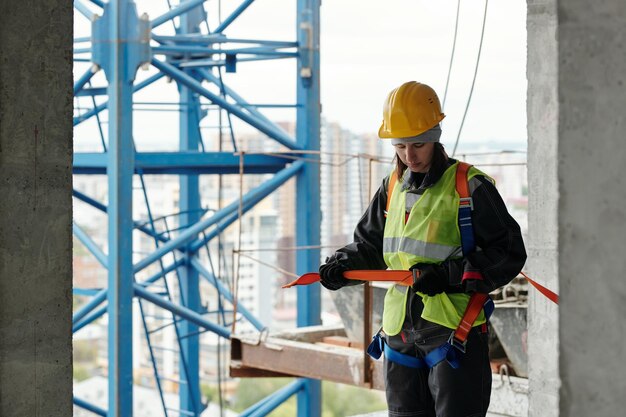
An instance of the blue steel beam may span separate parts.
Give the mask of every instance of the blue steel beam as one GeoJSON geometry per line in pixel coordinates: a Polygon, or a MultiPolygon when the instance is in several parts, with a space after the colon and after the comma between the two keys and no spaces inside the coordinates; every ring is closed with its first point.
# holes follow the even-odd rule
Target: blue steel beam
{"type": "MultiPolygon", "coordinates": [[[[320,150],[320,130],[321,118],[319,64],[319,16],[320,0],[297,0],[297,24],[300,58],[298,62],[297,99],[298,104],[296,133],[298,144],[308,150],[320,150]]],[[[316,163],[307,163],[298,175],[296,186],[296,246],[307,246],[320,247],[320,225],[321,221],[319,171],[320,165],[316,163]]],[[[299,286],[297,292],[297,327],[317,325],[321,323],[320,315],[321,311],[320,286],[299,286]]],[[[321,417],[321,384],[320,380],[306,379],[303,390],[298,393],[298,417],[321,417]]],[[[296,255],[296,271],[298,275],[318,269],[320,258],[320,249],[298,251],[296,255]]]]}
{"type": "Polygon", "coordinates": [[[103,316],[107,313],[108,309],[107,304],[93,311],[83,319],[76,323],[72,325],[72,332],[75,333],[84,327],[92,323],[96,320],[103,316]]]}
{"type": "Polygon", "coordinates": [[[88,296],[93,296],[97,294],[97,293],[102,290],[98,288],[86,288],[74,287],[72,291],[73,295],[88,296]]]}
{"type": "MultiPolygon", "coordinates": [[[[74,314],[72,321],[73,321],[73,332],[77,331],[81,328],[103,316],[107,311],[106,307],[99,310],[95,310],[102,302],[106,300],[107,293],[107,289],[103,289],[96,294],[94,296],[90,301],[74,314]],[[91,312],[92,314],[87,317],[91,312]]],[[[157,280],[185,264],[186,260],[180,257],[177,261],[161,270],[147,279],[137,284],[144,287],[148,287],[157,280]]]]}
{"type": "Polygon", "coordinates": [[[189,321],[226,339],[230,339],[230,331],[207,320],[201,315],[195,312],[171,302],[147,290],[138,284],[134,285],[135,294],[140,297],[189,321]]]}
{"type": "Polygon", "coordinates": [[[81,0],[73,0],[74,8],[77,10],[90,21],[93,21],[96,15],[96,14],[91,11],[81,0]]]}
{"type": "MultiPolygon", "coordinates": [[[[239,43],[248,44],[255,44],[280,48],[295,48],[298,46],[297,42],[274,40],[252,39],[229,38],[222,34],[185,34],[187,35],[180,34],[175,36],[153,35],[152,39],[162,44],[168,44],[172,43],[181,44],[205,44],[209,45],[225,43],[230,43],[235,44],[239,43]]],[[[76,42],[78,38],[74,40],[76,42]]]]}
{"type": "MultiPolygon", "coordinates": [[[[184,338],[180,343],[181,350],[180,354],[179,373],[187,382],[187,390],[179,389],[180,409],[192,413],[196,416],[200,414],[199,405],[201,401],[199,371],[199,360],[200,352],[198,330],[198,325],[190,321],[183,321],[179,326],[181,334],[190,336],[184,338]]],[[[198,128],[200,124],[198,100],[194,92],[179,82],[178,87],[181,106],[179,113],[179,152],[197,152],[201,141],[200,132],[198,128]]],[[[179,208],[181,212],[179,219],[179,227],[196,223],[201,217],[200,211],[201,205],[199,187],[199,178],[196,172],[189,175],[182,175],[179,179],[179,208]]],[[[198,312],[201,307],[198,271],[187,263],[179,269],[180,283],[180,293],[182,305],[194,312],[198,312]]],[[[200,10],[192,7],[188,12],[180,16],[179,34],[200,33],[198,25],[202,20],[200,10]]],[[[194,0],[183,0],[179,7],[184,6],[188,3],[193,4],[194,0]]],[[[190,237],[186,245],[187,247],[194,237],[190,237]]]]}
{"type": "MultiPolygon", "coordinates": [[[[234,304],[234,298],[230,291],[211,273],[195,258],[191,258],[191,265],[209,282],[213,285],[224,298],[232,304],[234,304]]],[[[236,310],[243,315],[256,329],[260,331],[266,328],[249,310],[239,303],[236,310]]]]}
{"type": "MultiPolygon", "coordinates": [[[[239,156],[229,152],[180,152],[139,152],[135,154],[135,173],[154,174],[172,174],[176,175],[187,174],[239,174],[239,156]]],[[[283,157],[270,155],[244,155],[244,174],[261,174],[276,173],[285,167],[290,160],[283,157]]],[[[106,174],[107,153],[74,153],[73,174],[106,174]]]]}
{"type": "Polygon", "coordinates": [[[154,66],[167,75],[218,105],[239,118],[288,148],[293,150],[302,149],[293,139],[272,125],[268,124],[249,113],[245,112],[236,106],[228,102],[221,97],[211,92],[202,86],[199,82],[171,64],[157,60],[153,58],[151,62],[154,66]]]}
{"type": "Polygon", "coordinates": [[[216,33],[221,33],[241,15],[255,0],[246,0],[238,7],[225,19],[223,21],[213,32],[216,33]]]}
{"type": "Polygon", "coordinates": [[[85,89],[85,88],[80,89],[80,91],[75,91],[74,97],[75,96],[103,96],[107,94],[107,88],[105,87],[97,87],[95,88],[89,88],[85,89]]]}
{"type": "Polygon", "coordinates": [[[244,107],[252,114],[259,118],[267,123],[272,123],[264,114],[260,112],[255,108],[250,105],[245,99],[231,88],[226,85],[216,76],[209,71],[205,69],[197,69],[196,72],[198,73],[208,81],[217,85],[223,87],[225,94],[233,99],[239,106],[244,107]]]}
{"type": "MultiPolygon", "coordinates": [[[[174,239],[169,241],[142,260],[135,264],[135,272],[139,272],[171,251],[178,248],[186,243],[190,237],[195,236],[211,226],[219,223],[230,214],[236,211],[239,206],[239,201],[235,201],[222,209],[216,212],[209,218],[202,220],[183,231],[174,239]]],[[[303,161],[298,161],[281,171],[269,180],[244,195],[243,200],[243,205],[253,205],[259,202],[267,196],[294,175],[299,172],[303,165],[303,161]]]]}
{"type": "Polygon", "coordinates": [[[98,69],[94,69],[94,68],[95,67],[91,66],[90,67],[79,79],[74,85],[74,96],[78,95],[82,91],[84,86],[90,81],[93,76],[97,73],[98,69]]]}
{"type": "Polygon", "coordinates": [[[107,417],[107,411],[99,407],[79,398],[75,396],[73,396],[73,403],[78,406],[95,414],[99,415],[103,417],[107,417]]]}
{"type": "Polygon", "coordinates": [[[76,223],[73,223],[73,233],[80,241],[94,256],[103,267],[108,268],[108,261],[107,256],[97,244],[90,238],[88,234],[83,231],[76,223]]]}
{"type": "MultiPolygon", "coordinates": [[[[103,212],[107,213],[107,206],[77,190],[73,188],[73,196],[97,209],[103,212]]],[[[158,239],[161,241],[165,241],[170,240],[148,227],[143,223],[135,221],[133,223],[135,228],[150,236],[158,239]]],[[[103,172],[106,173],[106,167],[103,172]]],[[[76,158],[77,153],[73,156],[76,158]]]]}
{"type": "Polygon", "coordinates": [[[238,417],[262,417],[269,414],[293,395],[302,392],[305,388],[305,380],[299,379],[284,387],[268,397],[244,411],[238,417]]]}
{"type": "MultiPolygon", "coordinates": [[[[73,118],[73,125],[75,126],[108,108],[110,102],[104,102],[96,107],[78,116],[73,118]]],[[[166,75],[160,72],[156,74],[137,84],[133,88],[133,92],[137,92],[150,85],[166,75]]]]}
{"type": "Polygon", "coordinates": [[[194,55],[192,56],[203,55],[209,56],[215,54],[241,54],[260,55],[286,57],[293,58],[298,56],[298,53],[294,52],[280,51],[273,48],[261,47],[255,47],[232,49],[214,49],[201,46],[196,46],[178,45],[174,46],[170,45],[152,47],[153,54],[164,55],[179,55],[187,53],[194,55]]]}
{"type": "Polygon", "coordinates": [[[190,0],[188,1],[184,1],[178,6],[172,9],[160,16],[152,20],[150,24],[153,29],[163,24],[168,22],[168,21],[185,13],[198,6],[202,5],[206,0],[190,0]]]}
{"type": "MultiPolygon", "coordinates": [[[[169,62],[175,63],[181,68],[195,68],[200,67],[205,68],[222,67],[226,65],[225,60],[214,60],[196,59],[198,60],[186,61],[178,61],[172,60],[169,62]]],[[[274,60],[279,59],[292,58],[288,56],[264,56],[262,57],[251,57],[237,58],[237,64],[245,62],[252,62],[274,60]]]]}
{"type": "Polygon", "coordinates": [[[134,170],[134,146],[132,136],[132,105],[133,83],[137,69],[150,55],[147,33],[147,22],[138,18],[134,2],[130,0],[111,0],[105,4],[102,17],[94,21],[92,26],[93,50],[93,60],[104,70],[108,83],[109,102],[108,196],[108,295],[108,417],[129,417],[133,416],[132,310],[133,288],[133,256],[132,181],[134,170]]]}

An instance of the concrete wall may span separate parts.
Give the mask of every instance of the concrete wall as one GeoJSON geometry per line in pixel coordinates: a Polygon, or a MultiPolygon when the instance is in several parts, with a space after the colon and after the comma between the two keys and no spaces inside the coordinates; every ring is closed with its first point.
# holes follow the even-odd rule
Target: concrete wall
{"type": "MultiPolygon", "coordinates": [[[[556,0],[546,0],[542,1],[528,0],[527,28],[528,32],[528,60],[527,67],[528,89],[527,101],[528,133],[529,229],[527,245],[528,259],[526,269],[531,277],[558,292],[559,273],[558,256],[558,180],[557,166],[559,142],[557,125],[558,115],[558,99],[557,95],[558,75],[556,34],[557,26],[556,0]]],[[[558,391],[559,387],[558,364],[558,312],[556,306],[531,288],[529,294],[528,331],[529,381],[529,417],[547,417],[558,416],[558,391]]]]}
{"type": "Polygon", "coordinates": [[[626,416],[626,247],[626,183],[624,171],[626,159],[626,4],[623,0],[607,0],[590,3],[584,0],[570,0],[558,2],[559,116],[558,120],[559,236],[559,271],[562,302],[559,321],[561,392],[561,416],[626,416]]]}
{"type": "Polygon", "coordinates": [[[557,324],[555,307],[535,293],[529,305],[530,416],[617,416],[626,413],[625,313],[626,309],[626,250],[624,244],[626,233],[626,181],[622,172],[626,157],[626,3],[622,0],[612,0],[590,3],[584,0],[538,1],[528,0],[528,111],[530,214],[529,271],[552,288],[558,288],[561,296],[557,324]]]}
{"type": "Polygon", "coordinates": [[[72,254],[71,220],[72,216],[71,187],[72,127],[72,2],[60,0],[3,1],[0,16],[0,417],[72,416],[71,286],[72,254]]]}

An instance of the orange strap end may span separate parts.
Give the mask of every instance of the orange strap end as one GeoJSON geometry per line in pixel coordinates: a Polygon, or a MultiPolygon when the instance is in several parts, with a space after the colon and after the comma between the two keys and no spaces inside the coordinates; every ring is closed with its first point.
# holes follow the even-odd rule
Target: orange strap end
{"type": "Polygon", "coordinates": [[[320,277],[319,273],[306,273],[293,281],[289,283],[282,286],[282,288],[289,288],[298,285],[307,285],[320,281],[320,277]]]}
{"type": "Polygon", "coordinates": [[[559,298],[558,294],[557,294],[528,277],[525,273],[521,272],[519,273],[532,285],[541,293],[554,303],[558,305],[559,303],[559,298]]]}

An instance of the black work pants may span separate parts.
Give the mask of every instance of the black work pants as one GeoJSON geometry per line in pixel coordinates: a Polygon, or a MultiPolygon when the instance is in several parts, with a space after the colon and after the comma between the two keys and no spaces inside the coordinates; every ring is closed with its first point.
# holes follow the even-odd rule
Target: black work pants
{"type": "MultiPolygon", "coordinates": [[[[457,352],[460,364],[459,369],[454,369],[444,360],[431,369],[415,369],[385,360],[386,395],[389,413],[389,417],[485,417],[489,403],[492,380],[488,354],[488,336],[481,325],[471,330],[467,341],[466,353],[457,352]]],[[[420,297],[410,291],[407,306],[407,313],[402,333],[395,336],[387,337],[387,342],[391,348],[400,352],[422,358],[431,351],[446,342],[452,331],[451,329],[426,321],[420,317],[423,306],[420,297]]]]}

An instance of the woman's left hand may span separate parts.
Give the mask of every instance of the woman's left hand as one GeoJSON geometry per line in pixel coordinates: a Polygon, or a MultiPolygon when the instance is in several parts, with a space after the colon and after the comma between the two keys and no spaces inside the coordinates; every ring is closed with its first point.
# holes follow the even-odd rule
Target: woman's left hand
{"type": "Polygon", "coordinates": [[[448,287],[448,275],[446,270],[442,265],[418,263],[409,269],[418,269],[420,272],[419,277],[412,287],[414,291],[423,293],[432,296],[444,292],[448,287]]]}

